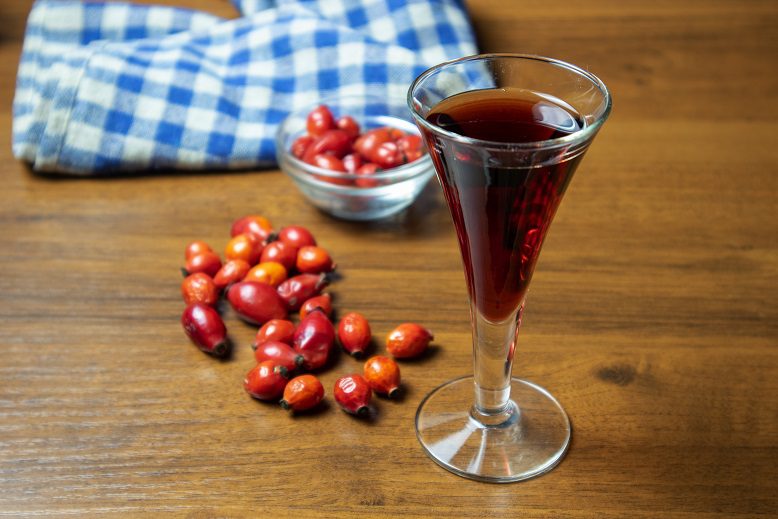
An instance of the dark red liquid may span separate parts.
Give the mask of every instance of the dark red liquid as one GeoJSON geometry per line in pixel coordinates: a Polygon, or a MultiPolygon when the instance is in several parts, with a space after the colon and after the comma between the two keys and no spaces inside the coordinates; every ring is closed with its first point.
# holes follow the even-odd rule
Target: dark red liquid
{"type": "MultiPolygon", "coordinates": [[[[533,161],[506,160],[506,151],[489,151],[488,147],[455,143],[425,130],[425,137],[435,163],[454,223],[461,249],[470,296],[481,314],[490,321],[503,320],[511,315],[523,301],[547,230],[582,154],[570,160],[539,166],[533,161]]],[[[509,143],[529,143],[562,137],[583,128],[578,114],[544,97],[519,89],[490,89],[462,93],[443,100],[431,110],[426,119],[433,124],[455,133],[476,139],[509,143]]],[[[528,157],[525,152],[517,151],[518,156],[528,157]]]]}

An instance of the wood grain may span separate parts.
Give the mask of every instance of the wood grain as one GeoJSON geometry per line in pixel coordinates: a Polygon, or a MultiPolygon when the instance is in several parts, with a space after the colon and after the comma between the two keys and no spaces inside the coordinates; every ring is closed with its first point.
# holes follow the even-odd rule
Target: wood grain
{"type": "MultiPolygon", "coordinates": [[[[307,205],[280,171],[78,179],[37,176],[10,155],[11,98],[29,0],[0,6],[0,176],[0,516],[355,517],[420,517],[691,518],[775,517],[778,506],[778,210],[777,98],[778,5],[765,1],[624,2],[609,0],[562,2],[471,0],[468,5],[483,51],[533,52],[570,60],[599,74],[615,94],[614,113],[585,159],[558,214],[535,274],[514,373],[542,384],[558,397],[573,420],[574,440],[567,458],[553,472],[532,481],[506,486],[476,483],[448,474],[424,456],[411,427],[418,401],[434,386],[471,370],[465,286],[455,239],[438,187],[432,183],[415,206],[394,219],[370,225],[333,220],[307,205]],[[402,364],[407,393],[403,402],[378,401],[378,419],[367,423],[344,416],[330,399],[321,413],[295,418],[245,396],[240,383],[253,362],[249,344],[255,331],[226,310],[226,321],[237,348],[231,360],[213,361],[188,344],[180,328],[179,268],[185,243],[199,237],[222,249],[232,219],[247,213],[263,213],[277,225],[307,225],[336,258],[343,276],[332,288],[338,311],[359,310],[369,318],[378,339],[400,321],[418,320],[436,332],[436,350],[425,361],[402,364]]],[[[337,376],[360,369],[358,362],[343,356],[321,377],[329,394],[337,376]]],[[[170,4],[202,8],[228,18],[236,14],[226,1],[181,0],[170,4]]]]}

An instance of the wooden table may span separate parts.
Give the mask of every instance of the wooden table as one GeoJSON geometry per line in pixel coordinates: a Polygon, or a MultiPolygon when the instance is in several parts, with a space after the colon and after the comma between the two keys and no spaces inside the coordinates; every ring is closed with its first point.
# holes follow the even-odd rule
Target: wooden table
{"type": "MultiPolygon", "coordinates": [[[[29,0],[0,5],[0,320],[0,516],[175,515],[194,517],[656,517],[671,518],[775,516],[778,511],[778,203],[778,100],[778,4],[764,1],[563,2],[472,0],[468,4],[484,51],[519,51],[550,55],[588,67],[606,81],[615,96],[614,112],[581,166],[549,236],[533,282],[514,372],[547,387],[563,403],[573,422],[574,438],[567,458],[550,474],[521,484],[495,485],[468,481],[442,470],[422,453],[412,426],[417,404],[432,387],[471,370],[466,292],[454,234],[438,186],[431,184],[418,204],[397,218],[371,225],[332,220],[306,204],[287,178],[277,171],[81,179],[38,176],[12,157],[9,145],[14,78],[29,0]],[[240,384],[253,359],[249,345],[255,330],[228,313],[225,320],[238,347],[232,359],[221,363],[195,350],[182,334],[179,267],[186,242],[199,237],[222,249],[232,220],[247,213],[263,213],[277,225],[307,225],[336,258],[344,277],[332,287],[338,309],[363,311],[379,338],[400,321],[418,320],[436,332],[436,353],[423,362],[402,364],[408,391],[403,402],[378,401],[378,419],[371,423],[348,418],[330,400],[321,413],[297,418],[248,398],[240,384]]],[[[344,356],[322,378],[329,392],[336,376],[359,369],[358,362],[344,356]]],[[[226,0],[175,1],[234,17],[226,0]]]]}

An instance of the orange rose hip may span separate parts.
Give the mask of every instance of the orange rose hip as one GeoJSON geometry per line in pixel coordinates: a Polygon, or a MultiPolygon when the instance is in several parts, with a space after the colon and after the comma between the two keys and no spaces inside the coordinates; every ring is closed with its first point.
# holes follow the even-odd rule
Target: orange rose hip
{"type": "Polygon", "coordinates": [[[364,367],[364,377],[371,389],[378,393],[386,395],[391,398],[396,397],[399,391],[401,378],[399,367],[395,361],[385,356],[374,356],[366,361],[364,367]]]}
{"type": "Polygon", "coordinates": [[[314,407],[320,403],[324,396],[324,389],[321,383],[315,376],[308,374],[304,374],[291,379],[287,384],[283,392],[283,397],[279,404],[285,409],[295,411],[305,411],[314,407]]]}
{"type": "Polygon", "coordinates": [[[386,343],[387,351],[394,357],[400,359],[404,359],[417,357],[426,351],[430,343],[434,338],[432,334],[425,328],[415,323],[403,323],[390,332],[387,337],[386,343]]]}

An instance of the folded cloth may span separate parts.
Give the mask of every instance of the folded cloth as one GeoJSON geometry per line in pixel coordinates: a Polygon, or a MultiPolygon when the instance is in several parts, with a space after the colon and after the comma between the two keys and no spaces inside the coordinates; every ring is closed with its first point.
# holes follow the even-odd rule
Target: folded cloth
{"type": "Polygon", "coordinates": [[[332,95],[375,94],[381,98],[404,97],[413,78],[431,65],[477,51],[463,0],[243,0],[234,2],[243,16],[233,21],[182,8],[114,3],[87,3],[65,0],[38,0],[29,15],[14,97],[13,150],[16,156],[31,163],[35,170],[83,174],[168,168],[196,170],[265,167],[275,164],[274,138],[279,122],[290,112],[332,95]]]}

